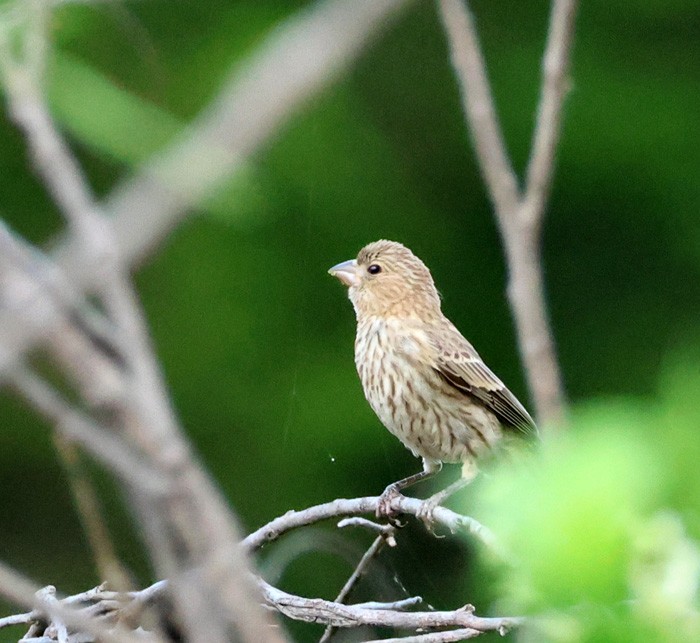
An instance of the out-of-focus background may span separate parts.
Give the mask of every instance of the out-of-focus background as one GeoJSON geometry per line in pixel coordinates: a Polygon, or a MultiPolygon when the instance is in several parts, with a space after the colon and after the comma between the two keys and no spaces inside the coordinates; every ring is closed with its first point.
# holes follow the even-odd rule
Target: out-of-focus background
{"type": "MultiPolygon", "coordinates": [[[[372,495],[421,466],[376,420],[363,397],[353,364],[354,314],[343,287],[325,273],[330,265],[352,257],[366,243],[383,237],[404,242],[428,264],[442,294],[444,310],[521,400],[528,401],[505,291],[506,275],[498,233],[470,144],[440,24],[433,3],[418,3],[385,28],[352,68],[294,118],[220,193],[180,226],[134,275],[177,412],[195,446],[248,532],[280,514],[339,497],[372,495]]],[[[358,592],[358,597],[422,595],[438,609],[474,602],[482,613],[545,605],[597,601],[618,605],[645,575],[629,563],[638,546],[656,562],[681,556],[681,568],[692,570],[685,584],[672,574],[669,583],[697,609],[696,539],[700,534],[700,443],[698,404],[700,377],[700,6],[693,0],[583,2],[579,13],[569,95],[543,249],[552,325],[575,420],[573,445],[556,443],[550,481],[575,482],[569,494],[543,501],[526,494],[530,480],[493,504],[470,488],[451,505],[488,518],[498,502],[510,503],[509,516],[537,504],[527,547],[535,572],[545,559],[571,566],[538,571],[542,587],[501,600],[505,588],[476,562],[469,540],[433,539],[412,524],[358,592]],[[558,530],[547,522],[564,508],[581,543],[574,545],[533,537],[558,530]],[[611,520],[606,508],[616,516],[611,534],[594,531],[611,520]],[[559,586],[578,578],[580,594],[559,586]]],[[[208,0],[204,2],[130,2],[65,5],[54,14],[49,103],[98,193],[102,195],[169,140],[207,104],[234,63],[244,60],[277,24],[307,3],[208,0]]],[[[67,593],[98,583],[46,426],[5,391],[0,400],[0,558],[67,593]]],[[[518,171],[526,164],[538,93],[549,3],[477,0],[472,2],[504,131],[518,171]]],[[[293,537],[261,556],[261,566],[283,587],[306,595],[335,596],[368,536],[315,529],[293,537]]],[[[62,219],[31,169],[23,139],[3,110],[0,117],[0,216],[33,242],[48,242],[60,228],[62,219]]],[[[150,573],[108,480],[97,474],[120,554],[142,584],[150,573]]],[[[318,633],[303,627],[292,631],[302,641],[318,633]]],[[[604,624],[600,640],[614,640],[615,629],[604,624]]],[[[457,475],[448,469],[433,488],[457,475]]]]}

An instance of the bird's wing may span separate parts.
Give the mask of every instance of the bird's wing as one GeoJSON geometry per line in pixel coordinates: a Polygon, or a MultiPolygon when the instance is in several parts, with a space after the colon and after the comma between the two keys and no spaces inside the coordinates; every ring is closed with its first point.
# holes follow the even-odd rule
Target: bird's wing
{"type": "Polygon", "coordinates": [[[513,427],[525,433],[536,434],[537,430],[534,421],[525,408],[496,375],[486,365],[472,346],[451,323],[438,330],[428,333],[430,342],[435,350],[433,369],[442,377],[445,382],[465,394],[477,399],[489,410],[493,412],[505,426],[513,427]]]}

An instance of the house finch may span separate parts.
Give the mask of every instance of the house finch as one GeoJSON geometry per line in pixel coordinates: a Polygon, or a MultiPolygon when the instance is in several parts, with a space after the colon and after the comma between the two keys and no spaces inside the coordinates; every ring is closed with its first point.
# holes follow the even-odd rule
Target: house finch
{"type": "Polygon", "coordinates": [[[381,495],[377,515],[392,515],[391,503],[401,490],[438,472],[444,463],[463,463],[461,479],[426,501],[421,512],[423,520],[430,520],[434,508],[449,495],[469,482],[476,473],[476,458],[499,443],[507,431],[536,434],[537,429],[526,409],[486,365],[472,346],[442,313],[440,299],[429,270],[409,249],[397,242],[381,240],[365,246],[356,258],[336,265],[328,271],[347,286],[357,319],[355,361],[366,399],[380,420],[415,456],[423,458],[423,471],[389,485],[381,495]]]}

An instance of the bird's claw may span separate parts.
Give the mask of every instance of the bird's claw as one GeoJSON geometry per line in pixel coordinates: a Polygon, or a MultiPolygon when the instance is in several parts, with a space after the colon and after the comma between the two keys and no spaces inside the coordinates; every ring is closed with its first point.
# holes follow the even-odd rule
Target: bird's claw
{"type": "Polygon", "coordinates": [[[394,501],[402,496],[402,495],[395,484],[390,484],[381,494],[377,502],[376,513],[377,518],[386,518],[389,522],[391,524],[397,527],[403,527],[402,523],[397,518],[399,512],[392,506],[394,501]]]}
{"type": "Polygon", "coordinates": [[[416,518],[422,521],[429,532],[436,537],[445,537],[435,533],[435,524],[434,511],[439,504],[440,498],[432,497],[423,501],[416,515],[416,518]]]}

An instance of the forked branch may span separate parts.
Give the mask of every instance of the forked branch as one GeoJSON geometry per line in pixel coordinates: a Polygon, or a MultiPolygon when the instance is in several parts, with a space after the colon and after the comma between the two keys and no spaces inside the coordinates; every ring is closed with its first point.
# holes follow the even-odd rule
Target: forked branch
{"type": "Polygon", "coordinates": [[[543,60],[543,80],[524,190],[519,187],[518,180],[507,152],[473,18],[464,0],[438,0],[440,13],[447,37],[452,63],[460,88],[465,118],[474,141],[477,158],[493,205],[503,241],[509,272],[508,293],[515,321],[520,350],[539,422],[547,428],[561,425],[564,419],[565,396],[551,328],[547,313],[541,252],[541,231],[544,214],[550,194],[556,152],[561,126],[561,113],[566,92],[577,0],[553,0],[546,48],[543,60]]]}

